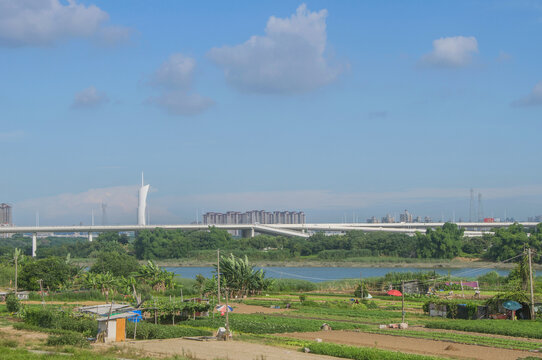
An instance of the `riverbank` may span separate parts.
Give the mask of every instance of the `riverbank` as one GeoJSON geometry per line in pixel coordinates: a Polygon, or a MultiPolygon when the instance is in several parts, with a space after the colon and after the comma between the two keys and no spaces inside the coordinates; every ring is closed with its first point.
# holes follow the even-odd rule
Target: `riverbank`
{"type": "MultiPolygon", "coordinates": [[[[456,258],[451,260],[435,259],[395,259],[391,260],[379,258],[364,258],[362,259],[339,261],[321,261],[313,259],[300,259],[284,261],[255,260],[250,262],[258,267],[319,268],[325,267],[332,268],[408,268],[431,269],[439,269],[486,268],[492,268],[505,270],[509,270],[517,265],[514,263],[495,263],[469,258],[456,258]]],[[[215,265],[215,262],[190,259],[163,259],[154,261],[159,267],[211,267],[215,265]]],[[[73,262],[80,266],[89,267],[94,263],[94,259],[73,259],[73,262]]],[[[537,264],[533,264],[534,270],[542,270],[542,265],[537,264]]],[[[146,264],[147,260],[139,260],[140,264],[146,264]]]]}
{"type": "MultiPolygon", "coordinates": [[[[459,258],[450,260],[432,259],[425,261],[420,261],[420,259],[412,259],[414,262],[402,261],[379,261],[376,257],[374,261],[342,261],[338,262],[328,261],[304,260],[286,261],[252,261],[253,264],[259,267],[289,267],[293,268],[300,267],[332,267],[355,268],[429,268],[433,269],[446,268],[456,269],[477,267],[478,268],[487,267],[510,270],[517,264],[511,263],[504,264],[488,262],[470,259],[459,258]]],[[[163,267],[210,267],[216,264],[215,262],[201,261],[195,261],[187,259],[167,259],[163,260],[155,260],[156,264],[163,267]]],[[[542,269],[542,265],[534,265],[533,267],[538,270],[542,269]]]]}

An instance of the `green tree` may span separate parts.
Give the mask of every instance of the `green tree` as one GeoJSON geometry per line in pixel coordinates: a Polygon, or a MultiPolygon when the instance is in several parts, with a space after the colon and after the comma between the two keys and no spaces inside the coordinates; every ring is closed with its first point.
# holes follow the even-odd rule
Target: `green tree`
{"type": "Polygon", "coordinates": [[[64,259],[56,257],[52,257],[50,258],[34,260],[34,259],[25,261],[22,265],[19,275],[19,287],[23,289],[36,291],[40,289],[38,281],[42,278],[44,288],[52,290],[57,290],[65,283],[77,275],[79,268],[66,262],[64,259]]]}
{"type": "Polygon", "coordinates": [[[437,230],[427,229],[426,234],[416,233],[417,245],[417,254],[419,258],[443,258],[450,259],[457,256],[461,253],[462,240],[464,232],[464,229],[459,229],[457,225],[452,223],[446,223],[440,228],[435,229],[437,230]]]}
{"type": "MultiPolygon", "coordinates": [[[[220,261],[220,267],[221,279],[227,287],[231,295],[243,296],[260,292],[268,289],[272,284],[272,280],[265,278],[265,272],[261,269],[255,270],[253,265],[250,264],[246,255],[244,259],[237,258],[232,254],[228,257],[221,256],[220,261]]],[[[215,272],[217,268],[215,264],[215,272]]]]}
{"type": "Polygon", "coordinates": [[[114,276],[122,276],[126,277],[139,271],[140,266],[136,258],[125,253],[120,253],[115,251],[111,252],[102,251],[97,256],[96,261],[89,271],[93,273],[110,273],[114,276]]]}

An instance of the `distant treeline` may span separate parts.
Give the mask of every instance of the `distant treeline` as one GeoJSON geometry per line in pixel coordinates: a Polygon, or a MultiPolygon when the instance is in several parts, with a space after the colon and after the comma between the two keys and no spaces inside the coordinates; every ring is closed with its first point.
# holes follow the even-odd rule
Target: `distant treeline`
{"type": "MultiPolygon", "coordinates": [[[[287,261],[302,258],[326,261],[341,261],[347,259],[392,257],[390,258],[433,259],[449,259],[459,256],[476,257],[491,261],[500,261],[508,259],[522,252],[525,246],[529,246],[539,254],[542,253],[542,224],[538,224],[535,228],[527,229],[517,224],[504,228],[494,230],[495,234],[472,238],[463,238],[463,229],[459,229],[455,224],[448,223],[440,228],[412,236],[398,233],[350,231],[344,235],[328,235],[317,233],[306,239],[302,238],[264,235],[258,235],[253,238],[235,238],[226,231],[211,227],[208,231],[189,231],[156,229],[138,232],[135,239],[113,233],[103,233],[92,244],[84,239],[54,238],[40,239],[37,253],[38,257],[58,256],[64,257],[70,254],[72,258],[92,258],[103,249],[103,244],[113,242],[122,244],[128,252],[138,259],[186,259],[207,261],[215,259],[217,249],[240,256],[248,255],[251,260],[287,261]]],[[[21,248],[26,254],[30,254],[30,240],[18,236],[1,241],[0,255],[11,253],[14,247],[21,248]]],[[[534,261],[540,263],[542,258],[535,254],[534,261]]]]}

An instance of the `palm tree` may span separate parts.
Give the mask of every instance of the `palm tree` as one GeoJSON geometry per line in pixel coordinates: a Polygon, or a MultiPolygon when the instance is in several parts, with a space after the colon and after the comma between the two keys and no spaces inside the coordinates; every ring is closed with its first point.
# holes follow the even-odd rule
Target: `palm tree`
{"type": "Polygon", "coordinates": [[[169,288],[173,288],[175,286],[173,281],[175,274],[162,269],[153,262],[154,261],[149,260],[147,264],[142,266],[139,271],[139,277],[143,279],[147,283],[156,291],[164,291],[169,288]]]}

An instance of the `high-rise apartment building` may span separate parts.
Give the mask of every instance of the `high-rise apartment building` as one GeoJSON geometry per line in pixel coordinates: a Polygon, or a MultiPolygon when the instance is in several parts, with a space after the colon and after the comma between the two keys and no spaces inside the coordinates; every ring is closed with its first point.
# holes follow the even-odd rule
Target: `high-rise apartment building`
{"type": "Polygon", "coordinates": [[[12,207],[9,205],[5,203],[1,203],[0,206],[0,226],[11,226],[13,225],[12,218],[12,207]]]}
{"type": "Polygon", "coordinates": [[[203,215],[203,224],[263,224],[304,224],[306,220],[304,212],[284,211],[277,211],[269,212],[262,210],[253,210],[242,213],[241,212],[229,211],[225,213],[208,212],[203,215]]]}
{"type": "Polygon", "coordinates": [[[413,222],[413,218],[412,214],[409,213],[408,210],[405,210],[404,213],[400,214],[400,222],[411,223],[413,222]]]}

